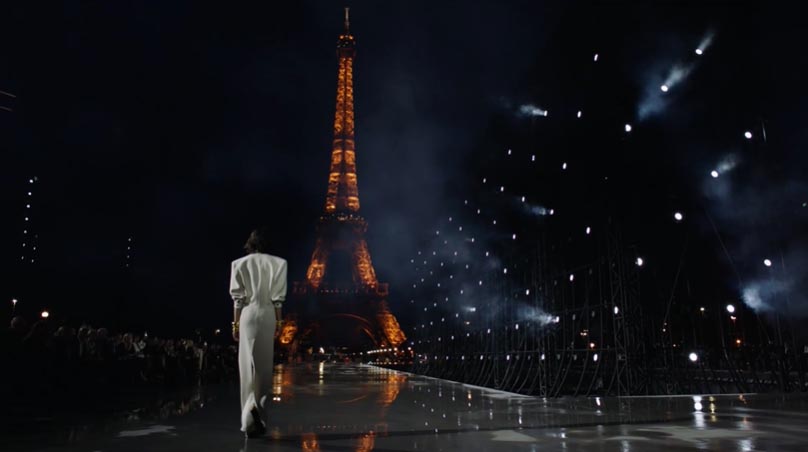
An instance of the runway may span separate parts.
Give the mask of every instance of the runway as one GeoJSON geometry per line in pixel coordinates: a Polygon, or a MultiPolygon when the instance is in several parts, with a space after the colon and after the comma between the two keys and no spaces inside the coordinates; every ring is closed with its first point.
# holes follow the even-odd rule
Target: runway
{"type": "Polygon", "coordinates": [[[245,440],[240,432],[237,387],[233,385],[205,386],[158,407],[148,407],[99,419],[49,419],[46,413],[29,427],[5,436],[3,451],[197,451],[413,451],[655,451],[713,450],[718,451],[808,451],[808,397],[804,394],[602,398],[570,398],[548,399],[523,396],[363,365],[314,363],[277,366],[267,438],[245,440]]]}

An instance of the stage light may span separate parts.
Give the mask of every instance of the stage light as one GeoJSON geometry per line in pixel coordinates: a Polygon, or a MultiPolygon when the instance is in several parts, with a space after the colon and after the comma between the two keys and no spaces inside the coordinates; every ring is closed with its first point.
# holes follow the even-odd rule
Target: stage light
{"type": "Polygon", "coordinates": [[[550,215],[554,215],[554,209],[550,209],[549,212],[550,215]]]}
{"type": "Polygon", "coordinates": [[[507,274],[508,270],[507,272],[507,268],[504,268],[503,270],[503,274],[507,274]]]}
{"type": "Polygon", "coordinates": [[[698,356],[696,353],[692,352],[689,355],[689,360],[692,362],[697,362],[698,360],[698,356]]]}
{"type": "Polygon", "coordinates": [[[589,345],[590,349],[594,349],[596,346],[597,345],[593,342],[590,342],[589,345]]]}
{"type": "Polygon", "coordinates": [[[772,261],[769,259],[764,259],[764,261],[763,262],[766,267],[771,267],[772,265],[772,261]]]}
{"type": "Polygon", "coordinates": [[[629,124],[625,124],[624,129],[627,133],[632,131],[632,126],[629,124]]]}
{"type": "Polygon", "coordinates": [[[643,258],[639,257],[636,260],[636,264],[638,267],[642,267],[644,264],[643,258]]]}
{"type": "Polygon", "coordinates": [[[596,52],[596,54],[594,54],[594,57],[593,59],[596,63],[598,60],[599,56],[596,52]]]}
{"type": "Polygon", "coordinates": [[[577,113],[577,118],[581,118],[582,114],[582,111],[579,110],[577,113]]]}
{"type": "Polygon", "coordinates": [[[744,137],[747,139],[751,139],[753,136],[751,132],[750,131],[746,131],[745,133],[744,131],[744,137]]]}
{"type": "Polygon", "coordinates": [[[596,362],[598,361],[598,355],[596,352],[593,356],[593,361],[596,362]]]}
{"type": "Polygon", "coordinates": [[[49,316],[49,312],[47,310],[43,310],[40,315],[42,317],[40,318],[47,319],[49,316]]]}
{"type": "Polygon", "coordinates": [[[566,170],[567,168],[567,164],[565,161],[562,165],[562,170],[566,170]]]}
{"type": "Polygon", "coordinates": [[[536,156],[534,155],[531,156],[531,161],[535,162],[536,158],[536,156]]]}
{"type": "Polygon", "coordinates": [[[512,155],[512,150],[510,149],[508,149],[507,154],[507,155],[511,156],[509,155],[512,155]]]}
{"type": "Polygon", "coordinates": [[[618,315],[620,311],[619,307],[618,306],[614,306],[613,311],[615,315],[618,315]]]}
{"type": "Polygon", "coordinates": [[[34,183],[34,180],[33,179],[29,179],[29,183],[32,184],[34,183]]]}
{"type": "Polygon", "coordinates": [[[512,240],[516,240],[516,234],[513,234],[512,236],[512,240]]]}
{"type": "Polygon", "coordinates": [[[591,232],[591,228],[590,227],[586,227],[586,233],[588,236],[591,232]]]}
{"type": "Polygon", "coordinates": [[[674,215],[674,219],[677,221],[682,221],[683,219],[683,214],[680,212],[675,212],[674,215]]]}
{"type": "Polygon", "coordinates": [[[728,304],[726,307],[727,312],[731,314],[735,312],[736,308],[732,304],[728,304]]]}
{"type": "Polygon", "coordinates": [[[660,90],[663,92],[668,92],[669,88],[667,85],[664,84],[660,86],[660,90]]]}
{"type": "Polygon", "coordinates": [[[704,313],[706,311],[705,307],[700,307],[699,309],[701,313],[704,313]]]}
{"type": "Polygon", "coordinates": [[[574,274],[570,274],[569,279],[570,282],[573,282],[574,280],[574,274]]]}
{"type": "Polygon", "coordinates": [[[527,289],[526,288],[525,295],[530,295],[530,291],[531,290],[527,289]]]}
{"type": "Polygon", "coordinates": [[[703,54],[703,50],[701,48],[697,48],[695,51],[695,52],[697,55],[701,55],[703,54]]]}
{"type": "Polygon", "coordinates": [[[714,170],[712,171],[710,172],[712,173],[710,173],[713,178],[718,178],[719,176],[719,175],[718,171],[714,170]]]}
{"type": "Polygon", "coordinates": [[[525,203],[524,202],[526,201],[526,197],[524,196],[521,197],[521,202],[525,203]]]}

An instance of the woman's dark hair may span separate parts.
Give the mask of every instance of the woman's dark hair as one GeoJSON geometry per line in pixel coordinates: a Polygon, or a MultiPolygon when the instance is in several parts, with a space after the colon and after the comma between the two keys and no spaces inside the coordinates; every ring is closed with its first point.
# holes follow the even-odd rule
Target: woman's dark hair
{"type": "Polygon", "coordinates": [[[243,248],[249,253],[268,253],[269,251],[268,231],[264,228],[260,228],[252,231],[243,248]]]}

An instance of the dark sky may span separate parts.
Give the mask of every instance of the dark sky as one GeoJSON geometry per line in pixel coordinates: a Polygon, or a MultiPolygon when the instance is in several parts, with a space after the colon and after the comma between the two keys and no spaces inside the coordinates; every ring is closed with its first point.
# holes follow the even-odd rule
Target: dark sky
{"type": "MultiPolygon", "coordinates": [[[[1,299],[21,298],[20,308],[32,313],[46,307],[72,320],[168,330],[226,325],[229,320],[228,269],[252,227],[265,224],[276,232],[275,252],[289,259],[292,280],[302,278],[312,249],[314,225],[323,205],[327,178],[336,81],[335,43],[342,26],[342,3],[326,1],[241,6],[195,2],[23,2],[7,7],[0,33],[0,89],[18,97],[0,97],[0,114],[0,186],[1,299]],[[20,259],[30,177],[35,177],[29,228],[38,235],[35,264],[20,259]],[[125,268],[128,238],[132,236],[131,268],[125,268]]],[[[519,116],[519,106],[531,103],[551,111],[543,128],[542,155],[577,155],[579,166],[602,161],[623,139],[623,123],[634,123],[640,137],[613,163],[615,179],[627,181],[638,174],[639,194],[623,203],[629,213],[682,206],[706,206],[729,237],[734,257],[757,262],[759,242],[745,240],[763,230],[772,231],[763,242],[789,252],[805,244],[805,184],[806,57],[804,17],[766,2],[396,2],[349,2],[358,55],[354,69],[359,187],[363,214],[370,223],[369,240],[378,275],[402,293],[401,266],[443,213],[470,192],[488,153],[536,143],[519,132],[530,120],[519,116]],[[704,175],[732,154],[741,163],[731,188],[703,187],[704,175]],[[583,137],[555,115],[572,115],[581,107],[599,126],[590,133],[615,130],[613,135],[583,137]],[[660,105],[657,88],[675,66],[691,69],[660,105]],[[741,133],[754,128],[756,141],[764,123],[770,140],[748,152],[741,133]],[[692,51],[709,34],[713,42],[698,62],[692,51]],[[642,117],[643,104],[660,108],[642,117]],[[601,55],[597,72],[591,66],[594,53],[601,55]]],[[[709,246],[703,258],[719,267],[722,255],[709,246]]],[[[652,236],[637,233],[637,240],[653,243],[652,236]]],[[[742,269],[746,280],[754,280],[754,270],[742,269]]],[[[806,262],[804,255],[796,251],[794,262],[806,262]]],[[[716,283],[740,291],[733,282],[716,283]]],[[[393,310],[405,308],[393,297],[393,310]]]]}

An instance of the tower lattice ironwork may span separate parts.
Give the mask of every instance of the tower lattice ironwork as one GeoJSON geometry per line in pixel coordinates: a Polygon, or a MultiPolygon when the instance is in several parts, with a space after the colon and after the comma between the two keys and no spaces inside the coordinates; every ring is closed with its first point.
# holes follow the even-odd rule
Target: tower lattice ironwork
{"type": "MultiPolygon", "coordinates": [[[[350,31],[348,8],[345,8],[345,31],[339,37],[337,45],[338,67],[335,111],[330,169],[324,211],[318,222],[315,247],[304,281],[294,283],[293,293],[300,298],[307,298],[321,308],[317,317],[322,318],[327,315],[349,317],[358,319],[359,330],[368,336],[375,345],[395,347],[404,342],[406,338],[396,319],[387,306],[388,284],[378,281],[365,237],[368,222],[359,214],[360,206],[357,183],[353,81],[353,64],[355,57],[355,40],[350,31]],[[345,271],[350,266],[350,275],[345,271]]],[[[303,334],[307,329],[295,324],[295,332],[281,336],[282,342],[292,340],[292,334],[303,334]]]]}

